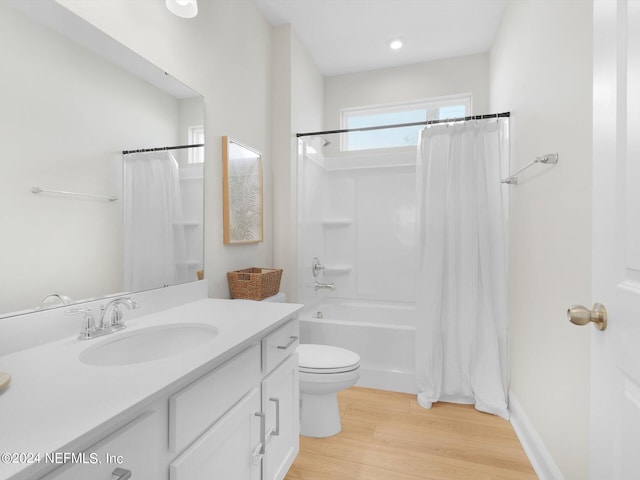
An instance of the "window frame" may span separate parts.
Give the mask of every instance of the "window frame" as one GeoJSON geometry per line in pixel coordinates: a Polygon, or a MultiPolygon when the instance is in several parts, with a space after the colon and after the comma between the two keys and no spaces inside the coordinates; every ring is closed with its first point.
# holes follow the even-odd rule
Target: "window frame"
{"type": "MultiPolygon", "coordinates": [[[[205,136],[204,125],[194,125],[188,127],[188,142],[190,145],[203,144],[205,136]]],[[[194,164],[203,164],[205,161],[204,154],[204,150],[201,146],[197,148],[189,148],[188,153],[187,164],[191,165],[194,164]]]]}
{"type": "MultiPolygon", "coordinates": [[[[350,119],[365,116],[403,112],[422,109],[426,110],[426,121],[437,120],[439,109],[448,106],[457,106],[463,104],[465,107],[465,116],[469,116],[473,115],[472,104],[472,93],[465,93],[463,94],[449,95],[396,103],[383,104],[344,108],[340,110],[340,120],[341,130],[349,130],[348,123],[350,119]]],[[[375,147],[367,149],[349,149],[349,132],[340,133],[340,151],[345,152],[355,152],[365,150],[383,150],[393,148],[407,148],[407,145],[400,145],[385,147],[375,147]]]]}

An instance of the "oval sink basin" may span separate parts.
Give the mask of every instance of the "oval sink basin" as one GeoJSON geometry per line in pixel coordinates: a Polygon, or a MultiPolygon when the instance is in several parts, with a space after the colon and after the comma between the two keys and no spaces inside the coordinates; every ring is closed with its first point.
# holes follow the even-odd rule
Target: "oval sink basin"
{"type": "Polygon", "coordinates": [[[204,324],[187,323],[165,325],[145,328],[128,333],[116,334],[114,338],[89,347],[80,354],[79,358],[82,363],[98,366],[109,366],[126,365],[147,362],[179,355],[213,341],[219,332],[217,328],[204,324]]]}

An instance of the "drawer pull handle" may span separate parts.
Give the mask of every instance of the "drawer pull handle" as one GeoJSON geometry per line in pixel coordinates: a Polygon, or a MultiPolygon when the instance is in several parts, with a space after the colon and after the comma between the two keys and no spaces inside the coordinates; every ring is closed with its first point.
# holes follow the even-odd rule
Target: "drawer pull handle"
{"type": "Polygon", "coordinates": [[[269,399],[270,401],[275,403],[276,407],[276,426],[274,430],[272,432],[272,436],[279,436],[280,422],[280,400],[277,398],[273,398],[273,397],[269,399]]]}
{"type": "Polygon", "coordinates": [[[295,343],[298,339],[298,337],[296,336],[290,336],[290,340],[286,345],[282,346],[280,345],[276,347],[279,349],[285,350],[287,349],[295,343]]]}
{"type": "Polygon", "coordinates": [[[261,442],[259,451],[259,455],[264,455],[265,451],[266,441],[266,418],[265,414],[261,412],[258,412],[254,415],[260,417],[260,436],[261,442]]]}
{"type": "Polygon", "coordinates": [[[116,468],[112,473],[112,480],[126,480],[131,478],[132,474],[131,470],[129,470],[121,468],[116,468]]]}

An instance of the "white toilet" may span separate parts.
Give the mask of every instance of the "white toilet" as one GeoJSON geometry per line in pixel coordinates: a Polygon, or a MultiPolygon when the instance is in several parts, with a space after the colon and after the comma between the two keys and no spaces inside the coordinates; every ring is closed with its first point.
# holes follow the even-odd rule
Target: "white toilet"
{"type": "MultiPolygon", "coordinates": [[[[297,347],[299,370],[300,398],[300,435],[315,437],[326,437],[334,435],[341,431],[341,422],[336,393],[355,384],[359,378],[360,356],[354,352],[341,348],[327,345],[307,344],[301,344],[297,347]]],[[[270,302],[286,302],[286,295],[281,292],[273,296],[262,300],[270,302]]]]}
{"type": "Polygon", "coordinates": [[[300,431],[301,435],[313,437],[326,437],[337,434],[341,429],[341,423],[337,397],[338,392],[355,384],[359,377],[360,356],[354,352],[334,346],[310,344],[300,344],[297,348],[299,359],[300,407],[300,431]]]}

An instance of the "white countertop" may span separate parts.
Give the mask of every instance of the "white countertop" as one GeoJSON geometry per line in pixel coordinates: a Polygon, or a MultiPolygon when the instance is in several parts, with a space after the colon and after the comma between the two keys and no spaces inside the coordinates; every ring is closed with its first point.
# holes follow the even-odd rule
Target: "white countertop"
{"type": "MultiPolygon", "coordinates": [[[[92,435],[118,418],[123,418],[137,406],[154,400],[162,394],[183,386],[260,339],[267,332],[274,329],[301,309],[302,305],[282,303],[205,299],[137,318],[127,323],[129,327],[123,331],[86,341],[79,341],[75,336],[24,350],[0,357],[0,370],[12,375],[11,385],[0,393],[0,453],[48,453],[76,449],[92,435]],[[91,346],[146,327],[171,324],[181,322],[210,324],[220,331],[213,341],[181,355],[148,362],[121,366],[93,366],[82,364],[78,358],[81,352],[91,346]]],[[[28,478],[42,467],[18,463],[4,463],[0,461],[0,480],[28,478]]]]}

